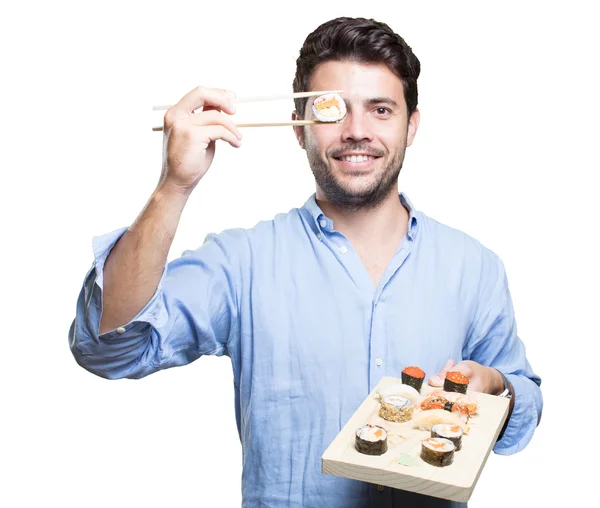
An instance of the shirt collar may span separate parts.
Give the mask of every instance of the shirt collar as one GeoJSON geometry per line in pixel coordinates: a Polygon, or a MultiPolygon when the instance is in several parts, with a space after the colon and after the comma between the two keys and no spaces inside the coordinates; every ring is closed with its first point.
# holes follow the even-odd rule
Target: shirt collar
{"type": "MultiPolygon", "coordinates": [[[[316,195],[314,192],[306,202],[303,207],[310,219],[310,224],[315,234],[320,234],[321,230],[329,232],[333,230],[333,225],[332,220],[325,216],[316,201],[316,195]]],[[[417,212],[412,203],[404,192],[399,192],[399,198],[401,203],[409,212],[408,230],[407,235],[411,240],[415,240],[418,230],[418,225],[417,212]]]]}

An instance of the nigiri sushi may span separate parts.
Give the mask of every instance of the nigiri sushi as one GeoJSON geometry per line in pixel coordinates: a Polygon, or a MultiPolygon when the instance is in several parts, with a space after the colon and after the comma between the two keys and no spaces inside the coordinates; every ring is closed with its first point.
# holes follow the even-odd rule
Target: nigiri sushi
{"type": "Polygon", "coordinates": [[[442,423],[453,425],[457,425],[461,427],[465,433],[468,433],[468,428],[466,422],[468,418],[460,413],[447,411],[443,409],[431,409],[433,410],[421,411],[416,411],[413,413],[412,420],[414,426],[422,430],[432,431],[431,429],[434,425],[442,423]]]}

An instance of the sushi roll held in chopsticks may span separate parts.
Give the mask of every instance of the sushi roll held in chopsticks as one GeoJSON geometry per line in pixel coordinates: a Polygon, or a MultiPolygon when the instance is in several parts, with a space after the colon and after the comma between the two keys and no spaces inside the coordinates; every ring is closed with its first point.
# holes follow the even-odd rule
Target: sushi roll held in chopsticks
{"type": "Polygon", "coordinates": [[[447,371],[445,379],[443,389],[448,392],[455,392],[463,394],[467,393],[469,378],[461,373],[456,371],[447,371]]]}
{"type": "Polygon", "coordinates": [[[430,437],[422,441],[421,459],[431,465],[438,467],[443,467],[452,464],[454,457],[455,446],[453,442],[447,439],[430,437]]]}
{"type": "Polygon", "coordinates": [[[441,424],[437,424],[432,426],[431,433],[431,437],[438,438],[444,438],[449,440],[453,442],[455,446],[455,451],[459,451],[462,446],[462,441],[463,431],[461,427],[457,425],[441,424]]]}
{"type": "Polygon", "coordinates": [[[319,121],[326,122],[337,122],[342,120],[346,116],[347,112],[346,104],[341,96],[337,93],[328,93],[317,97],[313,102],[312,109],[315,116],[319,121]]]}
{"type": "Polygon", "coordinates": [[[418,367],[414,366],[409,366],[404,369],[401,373],[402,383],[414,387],[419,393],[422,387],[425,376],[425,372],[418,367]]]}
{"type": "Polygon", "coordinates": [[[355,446],[356,450],[363,454],[372,455],[381,455],[386,452],[388,448],[387,441],[387,431],[382,427],[368,424],[360,428],[356,431],[355,446]]]}

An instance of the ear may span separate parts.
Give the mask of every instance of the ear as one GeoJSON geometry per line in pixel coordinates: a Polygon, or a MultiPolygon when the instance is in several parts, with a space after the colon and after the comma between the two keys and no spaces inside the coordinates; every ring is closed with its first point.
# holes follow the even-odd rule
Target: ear
{"type": "Polygon", "coordinates": [[[411,115],[408,125],[407,140],[407,147],[411,145],[413,141],[419,126],[420,120],[420,110],[416,109],[411,115]]]}
{"type": "MultiPolygon", "coordinates": [[[[294,132],[299,144],[302,149],[305,149],[304,138],[304,127],[300,126],[293,126],[293,128],[294,132]]],[[[293,111],[292,114],[292,121],[301,120],[300,116],[298,115],[297,111],[293,111]]]]}

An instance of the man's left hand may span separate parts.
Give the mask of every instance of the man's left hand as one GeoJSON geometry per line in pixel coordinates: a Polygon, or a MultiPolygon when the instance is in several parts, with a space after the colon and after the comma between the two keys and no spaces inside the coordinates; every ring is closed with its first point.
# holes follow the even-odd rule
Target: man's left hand
{"type": "Polygon", "coordinates": [[[484,366],[476,362],[469,360],[464,360],[456,364],[450,359],[438,375],[428,377],[428,384],[435,387],[443,387],[445,376],[448,371],[458,371],[469,378],[469,389],[479,392],[495,395],[499,395],[504,389],[504,383],[501,374],[494,368],[484,366]]]}

